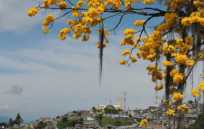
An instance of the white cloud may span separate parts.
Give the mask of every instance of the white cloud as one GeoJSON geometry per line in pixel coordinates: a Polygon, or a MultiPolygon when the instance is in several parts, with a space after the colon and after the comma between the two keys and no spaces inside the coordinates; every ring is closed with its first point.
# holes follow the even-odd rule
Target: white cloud
{"type": "Polygon", "coordinates": [[[31,115],[38,114],[38,115],[55,114],[66,112],[70,110],[90,107],[96,104],[108,103],[111,98],[114,103],[119,95],[120,97],[125,90],[128,94],[128,104],[131,106],[138,106],[142,107],[149,104],[153,103],[154,97],[153,89],[150,82],[147,77],[143,62],[130,67],[120,66],[118,63],[120,57],[119,52],[119,48],[112,45],[105,49],[104,58],[103,82],[102,87],[99,87],[98,82],[98,52],[95,46],[82,44],[77,45],[75,44],[65,44],[63,43],[59,44],[56,40],[50,39],[49,41],[40,41],[46,45],[38,48],[20,49],[13,52],[9,51],[9,54],[5,52],[0,58],[1,67],[5,67],[15,69],[18,71],[30,71],[24,73],[18,72],[14,74],[0,74],[0,81],[1,83],[0,88],[4,90],[10,85],[17,84],[24,88],[24,93],[20,96],[15,98],[8,95],[0,95],[0,104],[4,104],[6,103],[17,111],[22,112],[27,115],[31,115]],[[2,99],[6,97],[6,100],[2,99]],[[26,107],[22,105],[28,105],[26,107]]]}
{"type": "Polygon", "coordinates": [[[36,5],[38,1],[34,0],[1,0],[0,3],[0,31],[20,31],[32,29],[33,26],[40,22],[40,16],[35,18],[31,18],[27,16],[26,12],[29,7],[33,5],[36,5]]]}
{"type": "MultiPolygon", "coordinates": [[[[23,48],[12,52],[10,51],[1,53],[0,60],[1,67],[6,67],[12,69],[18,69],[16,74],[10,74],[0,73],[0,83],[1,81],[0,89],[4,91],[12,85],[17,84],[23,87],[23,95],[15,97],[10,95],[0,94],[0,105],[8,105],[7,114],[14,114],[17,112],[21,112],[24,116],[37,118],[41,116],[53,115],[66,113],[67,111],[90,107],[97,104],[106,104],[110,102],[116,102],[118,96],[122,96],[125,90],[127,93],[127,102],[129,107],[143,107],[155,104],[156,99],[156,95],[153,89],[153,85],[145,70],[146,62],[138,63],[129,67],[119,65],[118,62],[120,57],[119,52],[119,48],[114,45],[110,45],[105,51],[104,56],[104,66],[102,87],[99,87],[98,82],[98,52],[96,48],[91,45],[93,41],[92,39],[89,44],[82,44],[76,45],[76,43],[66,43],[67,41],[61,43],[53,39],[41,41],[43,45],[37,48],[23,48]],[[19,71],[30,71],[25,73],[17,72],[19,71]]],[[[5,110],[0,110],[1,114],[5,112],[5,110]]],[[[196,70],[200,72],[200,69],[196,70]]],[[[67,40],[72,42],[72,40],[67,40]]],[[[188,92],[187,95],[191,93],[188,92]]]]}

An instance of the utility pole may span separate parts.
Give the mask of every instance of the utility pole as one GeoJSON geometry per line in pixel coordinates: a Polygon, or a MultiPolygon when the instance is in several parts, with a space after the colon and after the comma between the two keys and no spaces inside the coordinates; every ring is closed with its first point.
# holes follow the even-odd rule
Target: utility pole
{"type": "Polygon", "coordinates": [[[124,105],[124,108],[123,106],[124,110],[125,111],[126,111],[126,107],[127,103],[126,104],[127,98],[126,100],[127,94],[127,92],[124,92],[123,95],[123,99],[124,103],[123,101],[124,105]]]}

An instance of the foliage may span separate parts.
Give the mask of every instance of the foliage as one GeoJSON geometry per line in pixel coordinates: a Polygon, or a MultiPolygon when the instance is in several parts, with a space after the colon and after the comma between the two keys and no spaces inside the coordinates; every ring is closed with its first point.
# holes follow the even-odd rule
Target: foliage
{"type": "Polygon", "coordinates": [[[110,125],[115,126],[122,126],[131,125],[133,122],[133,120],[129,118],[114,118],[103,116],[101,120],[101,125],[102,127],[110,125]]]}
{"type": "Polygon", "coordinates": [[[48,124],[42,121],[40,121],[35,128],[36,129],[44,129],[47,125],[48,124]]]}
{"type": "Polygon", "coordinates": [[[95,117],[98,122],[101,127],[102,125],[102,120],[104,116],[104,114],[100,113],[95,116],[95,117]]]}
{"type": "Polygon", "coordinates": [[[20,114],[21,113],[17,113],[17,115],[14,121],[15,124],[19,125],[23,123],[23,120],[20,114]]]}
{"type": "Polygon", "coordinates": [[[204,112],[201,114],[200,114],[195,123],[188,128],[189,129],[203,129],[204,125],[204,112]]]}
{"type": "MultiPolygon", "coordinates": [[[[126,48],[121,53],[122,58],[120,62],[121,65],[128,65],[142,60],[150,62],[146,69],[153,82],[155,83],[154,89],[158,92],[164,90],[165,98],[162,102],[166,107],[166,115],[169,117],[175,117],[176,114],[182,114],[189,110],[188,109],[187,105],[183,104],[185,86],[189,77],[199,61],[204,59],[203,49],[204,17],[204,2],[201,0],[166,0],[162,2],[158,2],[157,0],[77,0],[73,1],[69,0],[41,0],[38,6],[31,7],[28,11],[28,16],[32,17],[38,14],[42,10],[50,10],[55,13],[57,9],[60,10],[60,15],[56,16],[50,13],[43,19],[42,27],[45,32],[49,32],[54,23],[61,19],[66,19],[64,23],[60,22],[64,27],[59,30],[58,35],[59,39],[64,40],[69,36],[84,41],[88,41],[90,36],[96,31],[99,35],[99,40],[96,45],[99,49],[100,65],[100,78],[101,76],[103,57],[103,49],[107,46],[109,33],[118,29],[122,22],[132,22],[132,27],[125,28],[123,32],[124,37],[120,44],[122,48],[126,48]],[[125,16],[136,18],[131,21],[125,19],[125,16]],[[157,22],[153,22],[153,18],[157,20],[157,22]],[[150,25],[152,29],[149,29],[150,25]]],[[[199,97],[204,91],[204,81],[201,81],[198,86],[194,87],[192,90],[192,96],[195,98],[199,97]]]]}
{"type": "Polygon", "coordinates": [[[97,111],[96,107],[93,106],[92,109],[92,110],[95,114],[97,111]]]}
{"type": "Polygon", "coordinates": [[[108,114],[118,114],[119,111],[112,105],[107,105],[104,110],[105,113],[108,114]]]}
{"type": "Polygon", "coordinates": [[[73,127],[77,124],[82,124],[83,122],[84,121],[80,118],[70,118],[64,117],[59,121],[57,123],[57,127],[60,129],[64,129],[68,127],[73,127]]]}

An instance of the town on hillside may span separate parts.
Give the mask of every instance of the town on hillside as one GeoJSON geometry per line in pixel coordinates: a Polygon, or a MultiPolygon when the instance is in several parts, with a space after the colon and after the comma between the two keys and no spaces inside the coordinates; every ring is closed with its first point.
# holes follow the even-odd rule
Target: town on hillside
{"type": "MultiPolygon", "coordinates": [[[[125,110],[123,106],[119,104],[113,105],[107,104],[109,105],[100,105],[94,106],[88,110],[73,111],[63,115],[52,118],[47,117],[41,118],[32,122],[26,123],[23,122],[23,118],[18,113],[15,119],[10,119],[8,122],[0,123],[0,129],[140,129],[139,125],[141,120],[145,118],[148,120],[148,124],[147,129],[166,129],[174,124],[168,122],[169,117],[164,114],[164,110],[165,110],[163,105],[155,106],[150,106],[145,109],[137,109],[139,108],[125,110]]],[[[188,113],[185,114],[183,123],[186,128],[193,124],[204,106],[201,104],[197,104],[191,100],[187,102],[189,108],[188,113]]]]}

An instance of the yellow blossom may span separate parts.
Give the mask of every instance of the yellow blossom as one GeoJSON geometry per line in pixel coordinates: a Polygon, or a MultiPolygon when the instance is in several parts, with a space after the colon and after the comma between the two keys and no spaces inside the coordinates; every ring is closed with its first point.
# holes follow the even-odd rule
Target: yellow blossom
{"type": "Polygon", "coordinates": [[[173,77],[173,80],[174,84],[178,85],[179,84],[183,81],[184,77],[183,74],[178,72],[179,73],[175,73],[173,77]]]}
{"type": "Polygon", "coordinates": [[[164,44],[162,49],[165,54],[170,54],[176,51],[176,48],[172,45],[168,45],[168,43],[166,43],[164,44]]]}
{"type": "Polygon", "coordinates": [[[176,102],[182,100],[184,96],[183,95],[183,94],[179,92],[175,92],[172,94],[172,98],[174,102],[176,102]]]}
{"type": "Polygon", "coordinates": [[[186,64],[186,62],[188,58],[186,55],[180,54],[176,54],[175,57],[176,62],[180,64],[186,64]]]}
{"type": "Polygon", "coordinates": [[[137,62],[137,58],[134,56],[130,56],[130,58],[132,62],[133,63],[137,62]]]}
{"type": "Polygon", "coordinates": [[[181,21],[181,24],[184,26],[190,26],[192,24],[192,20],[188,17],[184,17],[181,21]]]}
{"type": "Polygon", "coordinates": [[[98,43],[96,44],[96,48],[103,48],[101,47],[105,48],[106,46],[106,44],[100,45],[102,44],[98,43]]]}
{"type": "Polygon", "coordinates": [[[120,60],[120,64],[123,65],[127,64],[127,61],[123,60],[120,60]]]}
{"type": "Polygon", "coordinates": [[[154,89],[156,90],[154,91],[159,91],[163,89],[163,85],[161,84],[157,84],[159,85],[156,85],[154,89]]]}
{"type": "Polygon", "coordinates": [[[189,108],[186,104],[181,104],[183,105],[179,105],[177,108],[178,110],[185,113],[188,112],[189,108]]]}
{"type": "Polygon", "coordinates": [[[176,69],[173,69],[170,73],[171,78],[172,77],[177,73],[178,73],[180,72],[176,69]]]}
{"type": "Polygon", "coordinates": [[[130,55],[131,53],[129,49],[125,49],[122,53],[121,55],[126,56],[130,55]]]}
{"type": "Polygon", "coordinates": [[[173,22],[176,18],[177,14],[176,16],[176,13],[166,13],[164,17],[166,22],[168,23],[173,22]]]}
{"type": "Polygon", "coordinates": [[[64,40],[66,39],[66,35],[71,31],[69,28],[64,28],[60,30],[58,35],[59,39],[64,40]]]}
{"type": "Polygon", "coordinates": [[[143,26],[145,22],[144,20],[135,20],[133,24],[136,26],[143,26]]]}
{"type": "Polygon", "coordinates": [[[53,0],[43,0],[43,7],[48,8],[50,5],[54,4],[55,1],[53,0]]]}
{"type": "Polygon", "coordinates": [[[170,61],[166,61],[168,60],[164,61],[163,60],[162,64],[167,67],[172,66],[174,64],[170,61]]]}
{"type": "Polygon", "coordinates": [[[48,26],[50,23],[54,22],[55,18],[53,15],[47,15],[47,17],[43,20],[43,24],[44,26],[48,26]]]}
{"type": "Polygon", "coordinates": [[[148,126],[148,122],[147,118],[145,118],[141,120],[139,124],[139,127],[142,128],[147,128],[148,126]]]}
{"type": "Polygon", "coordinates": [[[204,81],[202,81],[198,84],[200,85],[198,86],[201,91],[204,92],[204,81]]]}
{"type": "MultiPolygon", "coordinates": [[[[75,17],[79,17],[80,14],[79,14],[78,10],[74,9],[72,9],[72,15],[75,17]]],[[[85,17],[84,16],[84,18],[85,18],[85,17]]]]}
{"type": "Polygon", "coordinates": [[[191,59],[187,59],[189,60],[186,60],[185,65],[188,67],[192,67],[194,65],[195,61],[191,59]]]}
{"type": "Polygon", "coordinates": [[[135,30],[130,28],[126,28],[123,33],[124,33],[124,35],[128,37],[128,36],[132,37],[134,35],[135,31],[135,30]]]}
{"type": "Polygon", "coordinates": [[[119,0],[112,0],[115,2],[113,3],[115,8],[118,9],[121,5],[121,1],[119,0]]]}
{"type": "Polygon", "coordinates": [[[193,37],[191,36],[187,36],[185,39],[185,43],[188,45],[192,45],[193,41],[193,37]]]}
{"type": "Polygon", "coordinates": [[[34,7],[32,7],[27,10],[27,15],[31,17],[36,15],[38,12],[38,8],[34,7]]]}
{"type": "Polygon", "coordinates": [[[199,97],[200,95],[199,89],[197,88],[193,88],[191,92],[192,96],[195,97],[199,97]]]}
{"type": "Polygon", "coordinates": [[[102,4],[99,5],[101,6],[98,6],[97,10],[99,13],[103,13],[105,10],[105,6],[102,4]]]}
{"type": "Polygon", "coordinates": [[[155,0],[143,0],[144,4],[151,4],[155,3],[155,0]]]}
{"type": "Polygon", "coordinates": [[[44,33],[48,33],[49,31],[49,26],[42,26],[42,29],[44,33]]]}
{"type": "Polygon", "coordinates": [[[170,108],[166,111],[166,113],[165,114],[170,117],[172,117],[176,115],[176,113],[174,109],[170,108]]]}
{"type": "Polygon", "coordinates": [[[67,3],[63,0],[61,0],[58,5],[60,8],[60,9],[64,9],[67,8],[67,3]]]}

